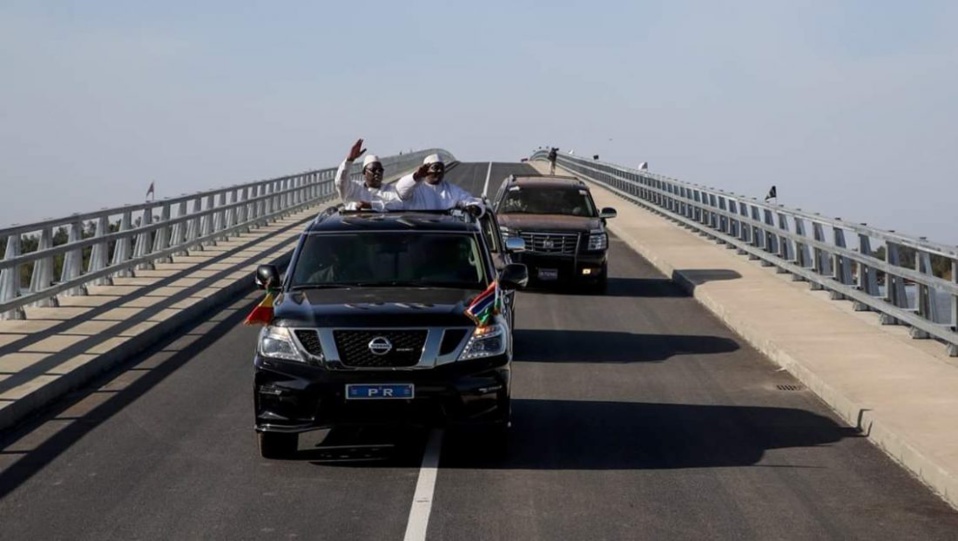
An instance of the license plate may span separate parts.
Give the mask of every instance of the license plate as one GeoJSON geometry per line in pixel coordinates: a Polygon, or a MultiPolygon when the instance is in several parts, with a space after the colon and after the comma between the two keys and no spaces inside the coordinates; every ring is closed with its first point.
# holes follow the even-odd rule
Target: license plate
{"type": "Polygon", "coordinates": [[[556,280],[558,277],[558,273],[557,269],[538,269],[538,278],[542,280],[556,280]]]}
{"type": "Polygon", "coordinates": [[[354,400],[407,399],[413,399],[415,394],[413,384],[348,384],[346,387],[346,398],[354,400]]]}

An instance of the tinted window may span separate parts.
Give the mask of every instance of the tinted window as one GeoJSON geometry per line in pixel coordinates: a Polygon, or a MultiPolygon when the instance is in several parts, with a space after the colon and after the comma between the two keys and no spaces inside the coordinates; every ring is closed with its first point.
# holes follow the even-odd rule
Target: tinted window
{"type": "Polygon", "coordinates": [[[485,281],[484,262],[476,240],[471,235],[412,232],[371,232],[363,233],[310,235],[304,243],[293,272],[292,286],[329,285],[350,285],[379,286],[394,285],[415,286],[484,287],[485,281]]]}
{"type": "Polygon", "coordinates": [[[505,214],[551,214],[593,217],[597,215],[591,198],[586,190],[577,188],[551,187],[512,187],[506,192],[497,212],[505,214]]]}

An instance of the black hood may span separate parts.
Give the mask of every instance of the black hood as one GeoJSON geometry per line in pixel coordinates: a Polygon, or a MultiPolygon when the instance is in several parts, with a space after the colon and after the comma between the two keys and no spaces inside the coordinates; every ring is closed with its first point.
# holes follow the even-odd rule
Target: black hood
{"type": "Polygon", "coordinates": [[[482,291],[450,288],[375,288],[364,287],[356,288],[318,289],[289,292],[279,295],[274,303],[274,324],[279,325],[317,327],[330,327],[467,326],[475,324],[463,313],[469,301],[482,291]]]}

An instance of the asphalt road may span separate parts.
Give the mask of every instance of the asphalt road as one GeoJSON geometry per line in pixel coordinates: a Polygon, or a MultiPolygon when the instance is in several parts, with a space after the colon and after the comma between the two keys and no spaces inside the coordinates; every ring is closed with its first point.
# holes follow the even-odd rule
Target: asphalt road
{"type": "MultiPolygon", "coordinates": [[[[550,290],[519,293],[514,374],[514,426],[508,454],[489,456],[468,434],[449,432],[443,437],[427,539],[956,539],[958,515],[829,411],[809,390],[790,390],[799,383],[758,354],[616,238],[612,240],[609,294],[595,297],[550,290]]],[[[370,432],[316,433],[301,439],[297,460],[267,461],[259,458],[252,429],[251,353],[258,329],[241,326],[241,319],[257,299],[254,294],[183,336],[175,338],[58,405],[43,417],[0,440],[0,539],[402,539],[409,520],[427,434],[370,432]]],[[[450,170],[450,179],[479,192],[489,164],[465,164],[450,170]]],[[[490,178],[495,184],[520,165],[495,164],[490,178]]]]}

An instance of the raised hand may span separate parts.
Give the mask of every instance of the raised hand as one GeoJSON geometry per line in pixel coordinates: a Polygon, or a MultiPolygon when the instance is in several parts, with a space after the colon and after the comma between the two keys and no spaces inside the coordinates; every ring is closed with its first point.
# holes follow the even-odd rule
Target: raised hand
{"type": "Polygon", "coordinates": [[[422,164],[413,174],[413,179],[418,181],[426,177],[431,175],[429,170],[430,166],[429,164],[422,164]]]}
{"type": "Polygon", "coordinates": [[[360,157],[366,150],[365,148],[362,148],[363,143],[363,139],[358,139],[355,144],[351,147],[350,152],[348,156],[348,161],[353,161],[360,157]]]}

